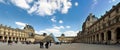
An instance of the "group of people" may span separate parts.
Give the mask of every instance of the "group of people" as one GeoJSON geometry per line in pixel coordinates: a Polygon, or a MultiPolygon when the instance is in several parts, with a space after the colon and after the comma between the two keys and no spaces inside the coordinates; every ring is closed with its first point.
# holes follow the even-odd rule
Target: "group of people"
{"type": "Polygon", "coordinates": [[[12,45],[12,41],[10,40],[8,40],[8,45],[12,45]]]}
{"type": "Polygon", "coordinates": [[[50,45],[51,47],[51,41],[46,41],[44,45],[44,42],[41,42],[40,40],[40,48],[44,48],[44,46],[47,50],[49,47],[50,45]]]}
{"type": "Polygon", "coordinates": [[[8,45],[12,45],[13,41],[15,43],[18,43],[18,41],[16,41],[8,40],[8,45]]]}

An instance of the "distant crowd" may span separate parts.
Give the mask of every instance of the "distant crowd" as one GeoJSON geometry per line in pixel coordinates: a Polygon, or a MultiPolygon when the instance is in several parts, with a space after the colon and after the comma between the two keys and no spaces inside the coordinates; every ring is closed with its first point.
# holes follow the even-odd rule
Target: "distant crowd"
{"type": "MultiPolygon", "coordinates": [[[[3,41],[3,43],[8,43],[9,46],[13,44],[15,44],[20,43],[29,45],[30,44],[39,44],[40,48],[44,49],[42,48],[44,48],[48,49],[52,44],[51,40],[45,41],[39,41],[35,42],[27,41],[20,41],[22,42],[9,40],[7,41],[3,41]]],[[[55,44],[60,44],[60,46],[62,42],[55,42],[55,44]]]]}

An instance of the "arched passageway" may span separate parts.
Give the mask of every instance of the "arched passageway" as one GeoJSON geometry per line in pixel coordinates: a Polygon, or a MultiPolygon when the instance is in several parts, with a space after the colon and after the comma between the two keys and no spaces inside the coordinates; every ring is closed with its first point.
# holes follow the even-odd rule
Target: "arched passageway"
{"type": "Polygon", "coordinates": [[[99,35],[97,33],[97,43],[99,40],[99,35]]]}
{"type": "Polygon", "coordinates": [[[120,28],[117,28],[116,31],[117,35],[116,33],[117,37],[116,35],[117,41],[118,42],[120,42],[120,28]]]}
{"type": "Polygon", "coordinates": [[[101,33],[101,41],[104,41],[104,33],[101,33]]]}
{"type": "Polygon", "coordinates": [[[1,42],[3,37],[1,36],[0,36],[0,40],[1,42]]]}
{"type": "Polygon", "coordinates": [[[108,36],[107,40],[110,41],[111,39],[111,31],[108,31],[107,34],[107,38],[108,36]]]}

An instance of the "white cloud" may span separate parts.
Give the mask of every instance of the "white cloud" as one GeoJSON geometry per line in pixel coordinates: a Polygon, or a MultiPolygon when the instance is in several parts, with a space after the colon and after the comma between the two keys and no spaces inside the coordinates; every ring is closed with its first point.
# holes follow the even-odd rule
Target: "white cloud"
{"type": "Polygon", "coordinates": [[[34,1],[32,0],[24,0],[28,3],[32,3],[34,1]]]}
{"type": "Polygon", "coordinates": [[[63,4],[62,13],[65,14],[69,11],[67,10],[70,9],[72,5],[70,1],[68,0],[61,0],[63,4]]]}
{"type": "Polygon", "coordinates": [[[46,33],[48,34],[46,35],[49,35],[47,31],[42,30],[40,31],[35,31],[35,33],[43,35],[41,34],[46,33]]]}
{"type": "Polygon", "coordinates": [[[92,9],[98,4],[98,0],[93,0],[93,3],[91,7],[92,9]]]}
{"type": "Polygon", "coordinates": [[[55,29],[64,29],[64,26],[61,26],[57,27],[59,26],[54,26],[55,29]]]}
{"type": "Polygon", "coordinates": [[[33,1],[31,0],[11,0],[12,3],[17,6],[23,9],[29,9],[30,7],[29,3],[33,1]]]}
{"type": "MultiPolygon", "coordinates": [[[[39,16],[51,15],[55,14],[57,12],[62,12],[60,13],[64,14],[68,13],[68,10],[72,7],[72,3],[71,0],[36,0],[38,1],[30,0],[7,0],[7,2],[9,2],[16,6],[21,8],[25,10],[30,14],[41,15],[39,16]]],[[[0,0],[0,2],[5,2],[5,0],[0,0]]]]}
{"type": "MultiPolygon", "coordinates": [[[[48,36],[51,32],[52,33],[56,36],[61,36],[62,33],[64,33],[66,37],[67,36],[76,36],[78,31],[68,31],[62,32],[63,29],[65,29],[65,27],[63,26],[53,26],[52,28],[48,28],[43,30],[37,31],[35,32],[39,34],[47,33],[48,36]]],[[[71,27],[69,26],[65,26],[69,28],[71,27]]]]}
{"type": "Polygon", "coordinates": [[[20,26],[25,26],[27,24],[25,23],[20,22],[16,22],[14,23],[20,26]]]}
{"type": "Polygon", "coordinates": [[[28,10],[28,13],[32,14],[30,13],[36,13],[38,15],[42,16],[49,15],[53,15],[53,14],[57,12],[55,11],[59,11],[64,14],[65,14],[69,11],[67,10],[70,9],[72,5],[71,2],[72,1],[66,0],[38,0],[38,2],[35,2],[33,6],[31,6],[33,7],[28,10]]]}
{"type": "Polygon", "coordinates": [[[63,27],[65,26],[53,26],[52,28],[48,28],[43,30],[37,31],[35,32],[39,34],[47,33],[49,35],[51,33],[52,33],[56,36],[60,36],[62,32],[60,31],[65,28],[63,27]]]}
{"type": "Polygon", "coordinates": [[[75,6],[78,6],[78,2],[75,2],[75,6]]]}
{"type": "Polygon", "coordinates": [[[54,15],[51,19],[52,22],[56,22],[56,17],[54,15]]]}
{"type": "Polygon", "coordinates": [[[71,28],[71,26],[66,26],[66,28],[71,28]]]}
{"type": "Polygon", "coordinates": [[[78,31],[67,31],[63,33],[66,35],[64,36],[77,36],[78,31]]]}
{"type": "Polygon", "coordinates": [[[38,31],[35,31],[39,34],[47,33],[48,36],[51,32],[52,33],[56,36],[60,36],[61,33],[59,29],[51,28],[47,29],[38,31]]]}
{"type": "Polygon", "coordinates": [[[23,29],[26,25],[26,23],[19,22],[15,22],[16,25],[21,29],[23,29]]]}
{"type": "Polygon", "coordinates": [[[52,28],[51,29],[47,29],[45,30],[49,33],[60,33],[60,30],[58,29],[52,28]]]}
{"type": "Polygon", "coordinates": [[[0,0],[0,3],[5,3],[5,1],[4,0],[0,0]]]}
{"type": "Polygon", "coordinates": [[[64,22],[61,20],[59,20],[59,23],[62,24],[64,22]]]}
{"type": "Polygon", "coordinates": [[[109,0],[109,3],[115,2],[117,0],[109,0]]]}

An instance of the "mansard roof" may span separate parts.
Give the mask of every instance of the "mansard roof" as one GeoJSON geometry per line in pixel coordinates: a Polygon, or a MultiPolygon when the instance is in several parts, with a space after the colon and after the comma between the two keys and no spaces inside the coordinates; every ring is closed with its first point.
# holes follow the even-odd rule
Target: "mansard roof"
{"type": "Polygon", "coordinates": [[[34,31],[34,29],[31,25],[25,24],[27,25],[23,28],[26,29],[26,28],[29,29],[33,29],[34,31]]]}

